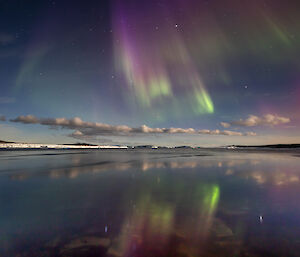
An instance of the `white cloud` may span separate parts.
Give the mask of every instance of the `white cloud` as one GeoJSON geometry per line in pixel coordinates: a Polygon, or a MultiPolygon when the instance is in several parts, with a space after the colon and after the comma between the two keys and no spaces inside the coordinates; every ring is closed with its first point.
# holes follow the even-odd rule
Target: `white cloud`
{"type": "Polygon", "coordinates": [[[220,123],[223,127],[236,126],[250,127],[257,126],[272,126],[289,123],[290,122],[290,118],[280,116],[271,114],[266,114],[261,117],[253,115],[249,115],[248,118],[244,119],[245,120],[241,119],[237,121],[233,121],[228,123],[226,122],[222,122],[220,123]]]}
{"type": "Polygon", "coordinates": [[[81,131],[77,130],[73,132],[72,135],[72,136],[76,137],[80,137],[84,135],[83,134],[81,131]]]}
{"type": "Polygon", "coordinates": [[[253,132],[248,132],[244,133],[240,132],[227,130],[221,131],[217,129],[218,130],[199,130],[198,133],[201,134],[216,135],[220,135],[237,136],[246,136],[253,135],[251,136],[257,135],[253,132]]]}
{"type": "Polygon", "coordinates": [[[222,132],[224,135],[236,136],[240,136],[245,135],[243,133],[235,131],[225,130],[222,132]]]}
{"type": "Polygon", "coordinates": [[[31,115],[26,115],[28,116],[19,116],[15,119],[9,121],[16,122],[18,122],[26,124],[35,124],[39,123],[39,121],[35,116],[31,115]]]}
{"type": "Polygon", "coordinates": [[[229,123],[225,122],[220,122],[221,123],[219,124],[225,128],[227,128],[231,126],[229,123]]]}
{"type": "Polygon", "coordinates": [[[113,136],[117,135],[120,136],[124,135],[145,134],[194,134],[217,135],[237,136],[254,135],[254,133],[252,132],[243,133],[239,132],[226,130],[222,131],[218,130],[196,130],[193,128],[152,128],[145,125],[140,126],[135,128],[124,125],[111,125],[102,123],[94,122],[86,122],[77,117],[71,119],[61,118],[38,118],[32,115],[25,116],[20,116],[15,119],[10,120],[13,122],[17,122],[25,124],[38,124],[48,126],[52,128],[58,128],[75,130],[70,136],[78,138],[83,137],[90,137],[102,135],[107,136],[113,136]]]}

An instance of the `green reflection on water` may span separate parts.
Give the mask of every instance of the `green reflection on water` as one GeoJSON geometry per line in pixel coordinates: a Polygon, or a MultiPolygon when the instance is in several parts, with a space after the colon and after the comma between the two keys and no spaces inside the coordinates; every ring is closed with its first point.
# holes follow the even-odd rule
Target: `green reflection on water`
{"type": "Polygon", "coordinates": [[[220,194],[220,190],[218,185],[213,185],[211,186],[205,186],[204,188],[205,192],[204,205],[207,210],[208,215],[211,215],[215,211],[219,201],[220,194]]]}

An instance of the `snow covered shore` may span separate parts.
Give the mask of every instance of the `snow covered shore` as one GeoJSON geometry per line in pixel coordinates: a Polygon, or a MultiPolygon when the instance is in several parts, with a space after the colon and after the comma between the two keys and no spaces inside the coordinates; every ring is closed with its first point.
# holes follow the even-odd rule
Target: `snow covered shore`
{"type": "Polygon", "coordinates": [[[83,145],[69,145],[49,144],[43,144],[25,143],[0,143],[0,149],[126,149],[129,147],[125,146],[111,146],[105,145],[101,146],[83,145]]]}

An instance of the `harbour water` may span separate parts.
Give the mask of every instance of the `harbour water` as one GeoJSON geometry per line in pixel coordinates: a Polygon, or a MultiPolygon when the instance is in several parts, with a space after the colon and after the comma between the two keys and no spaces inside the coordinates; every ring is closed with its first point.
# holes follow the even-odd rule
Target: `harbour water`
{"type": "Polygon", "coordinates": [[[300,256],[300,153],[296,151],[257,151],[176,149],[154,150],[84,150],[0,151],[0,257],[38,257],[42,256],[61,257],[75,257],[109,256],[140,257],[231,256],[300,256]]]}

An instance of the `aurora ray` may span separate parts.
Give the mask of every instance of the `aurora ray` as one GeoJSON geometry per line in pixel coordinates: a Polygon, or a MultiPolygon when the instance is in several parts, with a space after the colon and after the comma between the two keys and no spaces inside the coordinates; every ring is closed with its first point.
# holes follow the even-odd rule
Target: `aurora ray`
{"type": "Polygon", "coordinates": [[[169,22],[164,20],[165,12],[154,8],[147,9],[143,8],[139,14],[132,14],[128,5],[125,5],[123,1],[117,1],[114,7],[114,14],[113,18],[115,43],[114,47],[115,51],[115,61],[117,70],[121,73],[124,78],[124,82],[129,90],[135,97],[140,105],[146,107],[151,107],[152,105],[163,104],[166,100],[175,103],[182,98],[186,98],[191,99],[190,104],[190,108],[195,114],[214,113],[214,106],[211,98],[192,59],[189,51],[176,24],[172,27],[169,22]],[[147,24],[139,24],[141,17],[149,17],[152,13],[156,13],[156,17],[161,25],[153,27],[147,24]]]}

